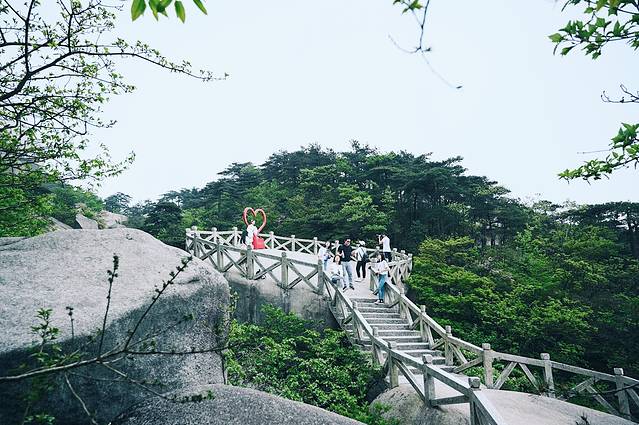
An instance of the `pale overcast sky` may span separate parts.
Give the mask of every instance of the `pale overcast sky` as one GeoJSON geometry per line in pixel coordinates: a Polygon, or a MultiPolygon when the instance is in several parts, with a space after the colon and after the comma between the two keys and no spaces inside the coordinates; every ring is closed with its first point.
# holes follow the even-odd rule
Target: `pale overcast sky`
{"type": "Polygon", "coordinates": [[[183,25],[174,17],[156,22],[148,15],[132,23],[126,10],[120,16],[116,33],[126,38],[145,40],[173,59],[187,59],[196,66],[232,75],[226,82],[202,83],[139,64],[127,63],[120,69],[138,89],[133,94],[117,97],[105,108],[108,116],[119,121],[115,128],[97,133],[118,159],[133,149],[137,155],[136,162],[123,175],[106,181],[100,190],[102,197],[121,190],[137,200],[152,199],[167,191],[188,187],[201,187],[230,163],[250,161],[259,164],[277,149],[293,150],[313,142],[344,151],[352,138],[383,150],[406,150],[416,154],[432,152],[435,160],[460,155],[469,173],[488,176],[511,190],[515,197],[539,197],[558,202],[568,199],[582,203],[628,200],[639,201],[639,171],[629,170],[615,174],[610,181],[565,183],[557,178],[557,173],[590,157],[578,152],[604,149],[622,122],[639,122],[639,105],[605,105],[599,98],[602,90],[617,94],[619,82],[635,88],[639,85],[639,56],[626,46],[608,47],[600,59],[593,61],[576,52],[568,57],[553,56],[549,35],[565,24],[572,14],[561,11],[561,4],[550,0],[432,1],[425,42],[434,49],[428,58],[439,73],[464,88],[455,91],[441,82],[418,56],[401,52],[389,39],[389,35],[408,48],[417,43],[417,26],[389,0],[328,0],[312,2],[248,1],[208,1],[209,16],[202,15],[187,1],[187,23],[183,25]]]}

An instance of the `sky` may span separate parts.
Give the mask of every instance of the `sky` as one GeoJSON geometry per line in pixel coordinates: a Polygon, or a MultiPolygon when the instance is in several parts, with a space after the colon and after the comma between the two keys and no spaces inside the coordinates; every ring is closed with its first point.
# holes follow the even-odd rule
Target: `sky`
{"type": "Polygon", "coordinates": [[[412,48],[420,35],[414,21],[390,0],[324,0],[320,2],[238,1],[207,1],[208,15],[201,14],[192,3],[187,3],[187,22],[183,25],[175,16],[156,22],[149,13],[132,23],[127,10],[119,14],[115,34],[126,39],[146,41],[174,60],[188,59],[195,67],[230,74],[228,80],[205,83],[139,63],[123,62],[119,69],[137,89],[134,93],[116,97],[105,108],[106,117],[119,121],[114,128],[97,132],[96,137],[109,147],[115,160],[134,150],[137,161],[120,176],[106,180],[98,192],[102,196],[124,191],[136,200],[153,199],[170,190],[203,186],[234,161],[262,163],[276,150],[293,150],[313,142],[337,150],[347,150],[354,139],[383,151],[405,150],[417,155],[432,152],[433,160],[461,156],[469,174],[484,175],[511,190],[512,197],[590,203],[627,200],[639,201],[639,170],[622,170],[607,180],[592,182],[558,180],[557,173],[597,155],[580,152],[605,149],[622,122],[639,122],[639,105],[604,104],[599,97],[603,89],[615,95],[621,82],[633,88],[638,85],[639,56],[625,45],[609,46],[596,62],[575,51],[567,57],[553,55],[553,46],[548,38],[578,12],[561,12],[562,4],[549,0],[431,1],[424,43],[433,49],[427,56],[435,74],[419,55],[406,54],[395,45],[412,48]],[[438,78],[439,74],[452,85],[463,85],[458,91],[438,78]]]}

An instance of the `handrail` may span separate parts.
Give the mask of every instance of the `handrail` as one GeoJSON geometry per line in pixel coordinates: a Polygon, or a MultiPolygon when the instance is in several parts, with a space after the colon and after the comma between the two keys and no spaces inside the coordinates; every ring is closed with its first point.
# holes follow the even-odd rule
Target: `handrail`
{"type": "MultiPolygon", "coordinates": [[[[398,386],[398,374],[402,373],[424,401],[432,406],[463,402],[470,403],[475,423],[486,423],[492,425],[503,425],[503,421],[487,398],[479,390],[479,378],[471,378],[467,384],[461,378],[427,362],[427,355],[421,361],[396,349],[393,342],[387,341],[377,335],[377,328],[370,325],[355,303],[330,283],[330,277],[323,268],[321,259],[316,264],[286,256],[287,250],[316,255],[320,246],[326,243],[315,239],[276,236],[271,232],[261,235],[269,247],[284,251],[281,256],[269,254],[260,250],[238,247],[240,234],[236,227],[231,231],[199,231],[195,228],[186,229],[186,249],[202,259],[208,259],[218,270],[226,271],[233,267],[250,278],[269,274],[279,285],[289,290],[301,281],[320,294],[326,293],[331,300],[331,309],[342,326],[352,321],[354,344],[369,340],[372,346],[374,363],[379,363],[386,352],[385,367],[388,371],[391,386],[398,386]],[[428,388],[434,378],[459,392],[462,396],[436,400],[428,388]],[[421,388],[410,368],[422,371],[424,382],[421,388]],[[297,266],[310,267],[313,271],[305,275],[297,266]],[[267,268],[260,259],[266,259],[276,262],[267,268]],[[281,275],[279,279],[272,272],[281,267],[281,275]],[[229,252],[239,254],[237,259],[230,257],[229,252]],[[317,276],[317,286],[310,279],[317,276]],[[263,269],[256,273],[255,264],[263,269]],[[289,272],[294,279],[289,283],[289,272]],[[225,256],[229,262],[224,265],[225,256]]],[[[445,365],[453,367],[455,374],[476,366],[483,369],[486,388],[500,389],[515,368],[519,367],[531,384],[543,395],[555,397],[553,369],[588,378],[573,386],[571,392],[589,392],[609,413],[631,419],[630,401],[639,408],[639,397],[634,388],[639,386],[639,380],[625,376],[622,368],[614,368],[614,375],[553,361],[547,353],[542,353],[539,359],[493,351],[490,345],[485,343],[480,347],[452,335],[451,326],[443,327],[427,314],[424,306],[418,307],[397,284],[403,284],[403,280],[409,276],[412,268],[412,255],[401,251],[393,250],[393,261],[389,262],[390,270],[386,294],[390,306],[398,305],[400,316],[406,318],[412,329],[419,327],[421,337],[433,350],[443,346],[445,354],[445,365]],[[596,381],[614,383],[616,390],[611,391],[617,398],[619,409],[613,406],[592,387],[596,381]],[[495,381],[493,366],[496,361],[509,362],[495,381]],[[541,368],[543,376],[542,386],[528,366],[541,368]],[[468,361],[467,355],[476,356],[468,361]]],[[[375,283],[375,278],[371,272],[371,289],[375,283]]],[[[376,251],[367,247],[367,252],[376,251]]]]}

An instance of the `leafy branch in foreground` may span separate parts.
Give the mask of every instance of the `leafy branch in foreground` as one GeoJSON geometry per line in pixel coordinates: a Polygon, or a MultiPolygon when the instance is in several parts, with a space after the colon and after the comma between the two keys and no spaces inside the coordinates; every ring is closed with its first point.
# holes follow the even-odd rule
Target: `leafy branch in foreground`
{"type": "MultiPolygon", "coordinates": [[[[566,55],[576,47],[580,47],[586,56],[596,59],[601,56],[604,47],[610,43],[625,43],[635,51],[639,48],[639,3],[635,0],[568,0],[563,7],[580,5],[585,6],[583,19],[570,20],[566,25],[557,32],[549,36],[550,40],[555,44],[555,52],[559,51],[561,55],[566,55]]],[[[574,169],[568,169],[558,175],[562,178],[568,180],[580,178],[587,180],[592,179],[597,180],[604,176],[608,176],[617,170],[639,162],[639,140],[637,140],[637,131],[639,124],[624,124],[608,147],[609,154],[603,159],[593,159],[574,169]]],[[[628,89],[622,83],[621,88],[623,95],[619,100],[613,100],[604,92],[601,97],[605,102],[618,103],[639,103],[639,94],[628,89]]]]}
{"type": "Polygon", "coordinates": [[[622,128],[620,128],[618,134],[613,138],[609,148],[610,152],[604,159],[593,159],[574,169],[568,169],[558,175],[562,178],[568,180],[579,178],[586,180],[592,179],[598,180],[605,176],[606,177],[617,169],[632,165],[636,168],[639,163],[639,141],[638,136],[639,124],[630,125],[622,122],[622,128]]]}
{"type": "MultiPolygon", "coordinates": [[[[23,397],[25,404],[22,423],[52,423],[56,419],[46,411],[32,412],[37,402],[56,390],[56,378],[60,377],[91,423],[98,425],[98,419],[72,382],[72,378],[81,378],[87,380],[117,382],[135,386],[151,394],[176,402],[199,401],[213,396],[211,395],[199,395],[192,397],[176,397],[164,395],[152,387],[162,384],[156,380],[151,381],[132,377],[119,366],[123,360],[131,360],[140,356],[184,356],[196,354],[213,353],[220,354],[229,347],[226,337],[228,325],[228,312],[225,312],[224,324],[215,323],[212,328],[221,335],[216,335],[217,343],[199,347],[159,349],[156,339],[181,325],[195,319],[194,314],[186,314],[179,319],[147,332],[141,333],[141,327],[158,301],[175,282],[178,276],[187,268],[193,257],[184,258],[179,266],[169,273],[169,278],[155,288],[155,292],[150,301],[125,335],[112,335],[113,344],[108,347],[105,338],[114,284],[118,276],[119,260],[117,254],[113,259],[113,268],[107,272],[108,276],[107,300],[104,315],[100,329],[88,336],[84,344],[66,353],[59,342],[60,330],[51,323],[52,309],[39,309],[37,315],[39,323],[30,329],[38,338],[38,343],[33,347],[31,357],[31,366],[23,365],[13,374],[0,377],[0,385],[14,382],[27,381],[30,387],[23,397]],[[81,373],[81,367],[96,366],[113,378],[99,378],[81,373]],[[97,351],[93,352],[89,347],[97,343],[97,351]]],[[[74,320],[73,307],[66,307],[72,326],[74,320]]],[[[76,338],[72,334],[72,342],[76,338]]]]}
{"type": "MultiPolygon", "coordinates": [[[[147,3],[155,19],[157,20],[160,14],[168,17],[167,8],[173,3],[176,15],[182,22],[185,22],[186,16],[185,8],[183,2],[179,0],[147,0],[133,0],[131,7],[131,16],[132,20],[135,20],[141,16],[145,11],[147,7],[147,3]]],[[[193,2],[202,13],[206,15],[208,13],[202,1],[203,0],[193,0],[193,2]]]]}
{"type": "Polygon", "coordinates": [[[102,107],[112,96],[132,92],[134,87],[126,82],[117,69],[124,60],[134,60],[204,81],[216,79],[210,71],[194,71],[189,61],[177,62],[171,61],[154,48],[142,42],[129,42],[114,35],[116,12],[121,8],[120,4],[102,0],[57,0],[45,3],[37,0],[29,0],[23,3],[0,0],[0,213],[5,216],[16,210],[25,215],[33,211],[47,218],[41,187],[46,183],[80,181],[90,184],[120,173],[134,161],[133,152],[118,162],[112,159],[106,146],[90,140],[89,135],[95,128],[110,128],[116,122],[102,118],[102,107]]]}

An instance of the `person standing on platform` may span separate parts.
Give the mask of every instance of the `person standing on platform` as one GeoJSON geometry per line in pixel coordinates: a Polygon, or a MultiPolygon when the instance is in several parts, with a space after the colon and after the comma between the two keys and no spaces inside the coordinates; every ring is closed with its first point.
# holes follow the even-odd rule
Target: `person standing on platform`
{"type": "Polygon", "coordinates": [[[344,272],[344,280],[348,281],[348,285],[351,289],[355,289],[353,283],[353,273],[352,258],[353,248],[351,245],[351,239],[346,239],[342,245],[338,249],[339,254],[342,256],[342,265],[344,272]]]}
{"type": "Polygon", "coordinates": [[[382,252],[387,261],[390,262],[392,261],[392,254],[389,237],[385,234],[380,234],[382,235],[378,235],[378,240],[382,247],[382,252]]]}
{"type": "Polygon", "coordinates": [[[257,235],[258,231],[256,226],[255,225],[255,220],[251,220],[249,225],[247,226],[246,233],[247,231],[246,238],[246,245],[251,247],[252,249],[253,247],[253,240],[255,235],[257,235]]]}
{"type": "Polygon", "coordinates": [[[355,251],[355,260],[357,261],[356,266],[356,270],[357,280],[360,281],[364,280],[366,277],[366,265],[369,260],[366,250],[364,241],[359,241],[358,247],[355,251]]]}
{"type": "Polygon", "coordinates": [[[374,304],[383,304],[384,302],[385,285],[390,269],[388,264],[383,253],[378,254],[378,260],[373,267],[373,271],[377,276],[377,291],[378,299],[374,304]]]}
{"type": "Polygon", "coordinates": [[[326,241],[324,245],[320,246],[319,250],[318,251],[318,259],[322,261],[323,263],[323,270],[327,270],[329,259],[330,261],[330,241],[326,241]]]}

